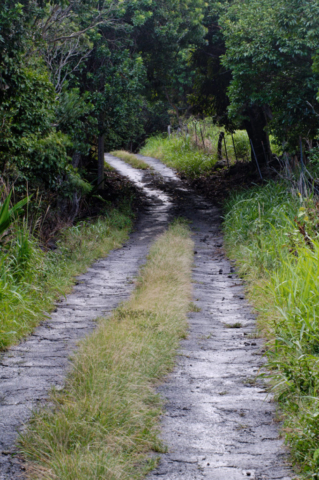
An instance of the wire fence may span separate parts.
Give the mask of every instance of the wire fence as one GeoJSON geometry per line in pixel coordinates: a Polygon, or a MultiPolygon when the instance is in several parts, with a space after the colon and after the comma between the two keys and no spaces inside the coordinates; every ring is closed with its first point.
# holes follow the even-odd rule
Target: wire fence
{"type": "Polygon", "coordinates": [[[211,120],[201,120],[193,119],[185,123],[181,123],[176,126],[168,125],[168,137],[182,136],[187,140],[191,140],[196,147],[201,149],[208,154],[216,155],[219,162],[230,168],[232,164],[253,162],[256,166],[259,176],[262,181],[266,179],[274,174],[286,181],[292,192],[303,197],[308,197],[312,195],[319,196],[319,181],[316,180],[316,176],[308,169],[301,138],[299,144],[299,154],[291,156],[286,152],[275,154],[261,141],[259,144],[249,139],[247,133],[239,130],[232,132],[227,132],[211,120]]]}

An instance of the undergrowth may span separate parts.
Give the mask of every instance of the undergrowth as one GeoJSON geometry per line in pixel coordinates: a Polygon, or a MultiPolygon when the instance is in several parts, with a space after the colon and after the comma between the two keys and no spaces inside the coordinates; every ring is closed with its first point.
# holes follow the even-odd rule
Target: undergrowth
{"type": "Polygon", "coordinates": [[[131,299],[116,310],[110,318],[101,319],[97,330],[82,342],[73,362],[73,368],[68,377],[65,389],[59,392],[53,391],[49,405],[33,417],[31,423],[21,441],[22,449],[28,461],[27,468],[30,479],[90,480],[135,480],[143,478],[147,472],[155,467],[157,460],[156,455],[150,456],[150,452],[160,452],[166,449],[159,438],[158,418],[161,412],[162,402],[153,387],[172,369],[180,339],[185,337],[187,330],[186,316],[191,299],[191,269],[193,257],[193,243],[189,237],[189,229],[180,222],[172,225],[168,231],[160,237],[152,247],[145,266],[140,273],[136,289],[131,299]]]}
{"type": "Polygon", "coordinates": [[[226,244],[229,255],[236,259],[241,273],[246,279],[249,293],[259,313],[259,323],[268,338],[267,356],[273,390],[280,405],[284,421],[283,431],[289,444],[294,463],[303,478],[319,479],[319,303],[319,202],[313,199],[304,200],[299,196],[292,196],[285,184],[271,182],[266,185],[243,192],[234,194],[226,204],[224,227],[226,244]]]}
{"type": "Polygon", "coordinates": [[[35,238],[31,235],[26,224],[18,221],[11,232],[11,240],[0,245],[0,350],[8,347],[30,332],[45,316],[54,307],[54,303],[58,297],[69,292],[74,284],[74,277],[82,272],[96,259],[107,254],[110,250],[121,245],[126,238],[132,222],[131,212],[127,206],[120,210],[110,210],[93,222],[82,222],[63,231],[54,251],[45,252],[40,249],[35,238]]]}
{"type": "MultiPolygon", "coordinates": [[[[140,154],[157,158],[161,160],[170,167],[175,169],[184,175],[190,178],[195,178],[210,171],[214,166],[218,160],[218,156],[217,147],[219,135],[224,129],[210,123],[203,121],[190,121],[187,125],[187,131],[180,132],[179,134],[173,133],[170,138],[165,135],[160,135],[147,139],[146,144],[142,149],[140,154]]],[[[249,141],[246,132],[237,130],[232,137],[230,134],[225,133],[225,138],[227,154],[230,164],[233,164],[236,160],[236,154],[238,159],[245,160],[249,159],[250,152],[249,141]]],[[[222,145],[222,157],[226,159],[225,144],[223,140],[222,145]]]]}

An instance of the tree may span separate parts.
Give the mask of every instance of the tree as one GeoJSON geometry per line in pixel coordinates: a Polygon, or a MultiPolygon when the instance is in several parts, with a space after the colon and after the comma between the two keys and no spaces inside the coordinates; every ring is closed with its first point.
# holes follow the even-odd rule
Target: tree
{"type": "Polygon", "coordinates": [[[163,0],[151,3],[149,7],[151,13],[143,24],[137,27],[135,35],[137,47],[141,52],[147,72],[147,88],[146,93],[148,101],[156,103],[160,101],[168,105],[170,109],[174,111],[177,119],[182,115],[188,114],[192,107],[187,99],[191,92],[195,78],[195,72],[191,62],[191,53],[196,47],[204,42],[205,29],[202,24],[204,4],[203,0],[175,0],[171,1],[163,0]]]}
{"type": "Polygon", "coordinates": [[[235,0],[221,19],[221,24],[225,38],[226,52],[223,60],[224,66],[232,71],[232,79],[229,91],[230,102],[229,113],[232,118],[243,120],[256,151],[261,152],[261,141],[265,141],[264,132],[273,132],[277,139],[292,150],[296,150],[300,137],[310,140],[316,137],[319,125],[318,118],[314,113],[311,105],[316,105],[316,95],[318,88],[318,73],[312,68],[314,56],[318,48],[319,38],[319,4],[317,0],[293,0],[289,2],[282,0],[235,0]]]}
{"type": "Polygon", "coordinates": [[[205,42],[193,51],[192,58],[192,65],[195,70],[196,75],[192,93],[189,99],[193,106],[193,112],[207,116],[214,117],[216,123],[224,126],[232,131],[235,127],[228,114],[229,100],[227,92],[232,77],[231,71],[222,65],[222,58],[226,51],[225,41],[222,29],[220,25],[220,18],[225,12],[227,4],[218,2],[211,2],[206,5],[203,22],[206,29],[205,42]]]}

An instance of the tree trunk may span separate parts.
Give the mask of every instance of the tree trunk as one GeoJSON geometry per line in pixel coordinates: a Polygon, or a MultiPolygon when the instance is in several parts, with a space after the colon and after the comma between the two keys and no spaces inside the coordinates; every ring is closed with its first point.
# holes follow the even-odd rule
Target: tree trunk
{"type": "Polygon", "coordinates": [[[75,219],[78,214],[80,205],[81,198],[81,194],[80,192],[76,190],[73,194],[72,203],[71,201],[71,206],[69,214],[69,220],[73,225],[73,223],[75,219]]]}
{"type": "MultiPolygon", "coordinates": [[[[246,110],[245,115],[249,117],[249,121],[248,119],[244,121],[244,126],[251,141],[253,145],[259,166],[267,164],[271,157],[271,151],[270,147],[269,136],[265,128],[267,125],[266,117],[264,113],[263,108],[255,105],[246,110]],[[262,148],[264,143],[264,149],[262,148]]],[[[255,157],[251,150],[251,158],[254,163],[256,163],[255,157]]]]}
{"type": "Polygon", "coordinates": [[[224,132],[220,132],[218,140],[218,148],[217,146],[218,154],[218,160],[222,160],[222,145],[224,137],[224,132]]]}
{"type": "Polygon", "coordinates": [[[103,191],[104,187],[104,134],[100,135],[99,134],[98,141],[98,189],[103,191]]]}
{"type": "Polygon", "coordinates": [[[78,168],[80,164],[81,160],[81,153],[79,152],[74,152],[73,156],[72,157],[72,165],[74,168],[78,168]]]}

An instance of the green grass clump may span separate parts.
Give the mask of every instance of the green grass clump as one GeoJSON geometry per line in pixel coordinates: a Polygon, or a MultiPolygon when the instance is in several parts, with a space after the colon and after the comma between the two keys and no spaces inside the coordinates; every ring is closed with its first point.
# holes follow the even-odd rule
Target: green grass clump
{"type": "Polygon", "coordinates": [[[125,162],[129,164],[133,167],[137,169],[140,169],[145,170],[151,168],[147,163],[140,159],[135,156],[135,155],[123,150],[119,150],[111,152],[111,154],[121,159],[125,162]]]}
{"type": "MultiPolygon", "coordinates": [[[[140,153],[143,155],[157,158],[170,167],[175,169],[182,174],[191,178],[195,178],[203,174],[209,173],[215,165],[218,160],[218,142],[221,131],[225,136],[225,141],[222,139],[222,144],[221,155],[223,160],[228,159],[230,165],[232,165],[237,161],[242,161],[249,162],[251,159],[251,148],[249,138],[247,132],[243,130],[236,130],[232,135],[226,132],[224,128],[213,123],[211,117],[203,120],[190,119],[187,124],[187,133],[185,129],[178,134],[172,133],[170,138],[166,135],[158,135],[147,139],[145,144],[140,153]]],[[[278,156],[282,153],[281,149],[277,144],[274,137],[270,136],[270,141],[272,152],[278,156]]]]}
{"type": "Polygon", "coordinates": [[[175,169],[186,176],[193,178],[202,174],[210,170],[217,161],[216,157],[199,149],[194,145],[189,137],[188,138],[181,136],[173,136],[170,138],[163,136],[150,137],[140,152],[143,155],[153,157],[163,161],[168,166],[175,169]]]}
{"type": "Polygon", "coordinates": [[[36,325],[45,317],[45,312],[51,311],[58,297],[69,292],[74,284],[74,277],[82,273],[94,260],[105,255],[112,249],[120,246],[126,238],[132,222],[129,211],[111,210],[105,217],[101,217],[93,223],[82,222],[73,227],[65,229],[57,245],[57,250],[45,253],[39,247],[25,225],[19,223],[12,232],[12,240],[0,248],[0,350],[8,347],[33,330],[36,325]]]}
{"type": "Polygon", "coordinates": [[[110,318],[100,320],[99,328],[81,343],[80,348],[73,361],[74,365],[63,391],[52,393],[50,405],[35,415],[21,441],[22,449],[28,461],[27,470],[30,479],[93,480],[136,480],[145,478],[146,473],[156,466],[157,458],[149,455],[152,451],[158,452],[165,451],[159,436],[158,418],[161,413],[162,402],[153,387],[172,369],[180,339],[185,337],[187,329],[186,317],[191,297],[191,273],[193,257],[193,245],[188,228],[181,223],[176,223],[151,246],[146,266],[141,271],[137,288],[129,301],[117,309],[110,318]]]}
{"type": "MultiPolygon", "coordinates": [[[[147,156],[158,158],[170,167],[191,178],[195,178],[212,170],[218,159],[217,148],[219,133],[225,130],[215,125],[206,126],[204,122],[196,122],[196,130],[195,123],[189,123],[188,128],[188,133],[177,135],[173,134],[170,138],[165,135],[160,135],[147,139],[145,146],[141,150],[141,154],[147,156]]],[[[250,146],[248,137],[246,132],[238,130],[234,133],[233,137],[229,134],[225,133],[227,153],[230,165],[236,162],[234,144],[236,149],[237,159],[242,160],[249,161],[250,157],[250,146]]],[[[226,160],[226,152],[223,140],[222,147],[222,157],[226,160]]]]}
{"type": "Polygon", "coordinates": [[[224,226],[226,244],[228,252],[237,262],[247,281],[249,293],[260,313],[259,322],[268,338],[268,365],[276,397],[280,404],[284,419],[284,432],[289,443],[294,461],[305,478],[319,478],[319,277],[319,244],[318,221],[319,207],[315,200],[303,200],[299,197],[292,196],[284,184],[270,182],[265,186],[259,187],[240,193],[234,194],[225,207],[226,212],[224,226]]]}

